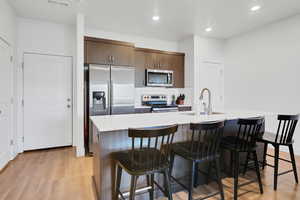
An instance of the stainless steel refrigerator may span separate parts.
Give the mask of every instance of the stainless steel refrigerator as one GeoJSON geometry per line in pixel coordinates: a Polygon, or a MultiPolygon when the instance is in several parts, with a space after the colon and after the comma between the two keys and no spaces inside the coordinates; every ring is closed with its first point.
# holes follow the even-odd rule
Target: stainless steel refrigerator
{"type": "MultiPolygon", "coordinates": [[[[85,67],[87,69],[86,73],[87,77],[86,86],[86,99],[85,97],[86,105],[86,116],[108,115],[119,114],[125,114],[134,113],[135,93],[135,68],[126,66],[99,65],[95,64],[90,64],[85,67]]],[[[91,144],[92,133],[89,123],[89,147],[91,144]]]]}

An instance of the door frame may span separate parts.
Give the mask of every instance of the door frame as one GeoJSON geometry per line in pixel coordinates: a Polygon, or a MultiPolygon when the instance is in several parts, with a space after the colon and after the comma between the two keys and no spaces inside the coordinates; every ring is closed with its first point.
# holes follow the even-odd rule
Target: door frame
{"type": "Polygon", "coordinates": [[[72,76],[71,85],[71,96],[72,102],[71,106],[72,106],[71,118],[71,122],[72,146],[76,146],[74,129],[75,130],[76,130],[74,126],[75,126],[74,122],[75,104],[75,93],[74,82],[76,81],[75,79],[74,60],[73,56],[62,55],[58,54],[52,54],[44,53],[32,52],[24,51],[22,55],[22,65],[21,69],[22,79],[21,85],[22,89],[21,94],[21,115],[22,121],[21,134],[19,139],[22,141],[21,144],[21,146],[19,147],[22,152],[24,152],[24,136],[25,138],[24,129],[24,92],[25,78],[24,74],[25,56],[26,54],[33,55],[56,56],[55,57],[71,58],[71,78],[72,76]]]}
{"type": "MultiPolygon", "coordinates": [[[[219,75],[221,76],[221,80],[220,80],[222,83],[221,90],[222,88],[221,94],[221,98],[222,104],[221,106],[223,111],[225,107],[225,75],[224,70],[225,70],[224,66],[224,62],[219,60],[213,59],[203,59],[201,62],[201,64],[206,65],[204,64],[218,65],[220,68],[219,75]]],[[[203,82],[200,81],[200,89],[204,87],[202,87],[203,82]]],[[[205,70],[205,67],[204,68],[205,70]]]]}
{"type": "Polygon", "coordinates": [[[11,84],[11,88],[10,88],[12,91],[9,102],[10,110],[10,117],[9,115],[10,121],[10,129],[11,131],[9,136],[10,142],[10,147],[9,151],[10,151],[9,159],[12,160],[16,157],[17,153],[17,132],[16,125],[17,127],[16,117],[15,110],[16,112],[15,95],[15,80],[14,61],[14,54],[13,47],[10,42],[8,42],[5,38],[0,35],[0,42],[2,42],[6,45],[7,45],[10,57],[10,63],[9,67],[11,68],[11,78],[10,80],[11,84]]]}

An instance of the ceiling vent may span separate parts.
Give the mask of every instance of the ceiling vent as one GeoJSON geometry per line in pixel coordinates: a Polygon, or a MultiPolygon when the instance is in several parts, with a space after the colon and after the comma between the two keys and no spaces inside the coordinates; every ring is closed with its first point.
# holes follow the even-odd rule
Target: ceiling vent
{"type": "Polygon", "coordinates": [[[48,0],[48,3],[53,4],[64,6],[70,6],[70,4],[71,4],[73,0],[48,0]]]}

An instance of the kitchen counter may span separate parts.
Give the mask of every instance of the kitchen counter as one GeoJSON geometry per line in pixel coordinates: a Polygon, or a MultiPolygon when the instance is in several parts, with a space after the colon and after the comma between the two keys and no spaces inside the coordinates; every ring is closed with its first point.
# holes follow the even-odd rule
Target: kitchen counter
{"type": "Polygon", "coordinates": [[[211,121],[224,120],[231,120],[241,118],[249,118],[268,115],[272,115],[272,113],[263,112],[243,111],[226,111],[220,114],[204,115],[197,115],[191,111],[185,112],[178,112],[156,113],[130,114],[126,115],[118,115],[96,116],[90,117],[93,123],[97,128],[100,133],[109,131],[126,130],[129,128],[139,128],[155,126],[162,126],[176,124],[182,125],[183,124],[195,123],[211,121]]]}
{"type": "MultiPolygon", "coordinates": [[[[204,115],[197,115],[193,112],[180,112],[158,113],[133,114],[123,115],[99,116],[92,117],[90,118],[93,124],[93,150],[94,156],[93,169],[94,173],[93,178],[97,192],[98,200],[105,200],[112,199],[115,180],[115,163],[111,156],[115,152],[122,151],[131,148],[131,138],[128,137],[128,128],[139,128],[155,126],[162,126],[174,124],[178,124],[178,130],[174,137],[174,143],[190,140],[191,133],[189,124],[194,123],[214,121],[223,120],[227,120],[224,129],[224,136],[229,136],[236,135],[238,131],[237,118],[251,118],[261,116],[272,115],[272,113],[258,112],[232,111],[227,111],[222,114],[204,115]]],[[[191,166],[190,162],[185,161],[181,159],[175,159],[173,174],[174,176],[184,178],[190,173],[191,166]]],[[[222,152],[222,168],[225,176],[231,176],[232,172],[231,161],[231,154],[228,152],[222,152]]],[[[128,191],[129,188],[130,178],[125,172],[122,176],[121,191],[128,191]]],[[[263,144],[258,144],[257,152],[260,161],[262,161],[263,153],[263,144]]],[[[136,195],[136,200],[148,200],[148,194],[136,195]]],[[[182,188],[176,184],[171,186],[174,192],[182,190],[182,188]]],[[[140,177],[138,187],[145,184],[145,177],[140,177]]],[[[203,184],[206,179],[205,177],[199,174],[199,183],[203,184]]],[[[240,156],[240,163],[243,164],[245,162],[246,154],[240,156]]],[[[155,178],[157,182],[161,183],[163,181],[161,176],[156,176],[155,178]]],[[[200,166],[202,170],[206,171],[208,167],[206,163],[200,166]]],[[[162,193],[156,193],[159,197],[162,193]]],[[[261,131],[264,132],[264,125],[261,131]]]]}

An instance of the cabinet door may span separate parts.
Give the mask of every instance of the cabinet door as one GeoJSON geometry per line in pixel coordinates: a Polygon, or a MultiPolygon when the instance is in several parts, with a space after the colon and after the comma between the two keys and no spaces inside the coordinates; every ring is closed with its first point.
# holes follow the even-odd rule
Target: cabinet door
{"type": "Polygon", "coordinates": [[[86,40],[85,55],[86,59],[86,63],[93,64],[112,64],[116,65],[133,66],[134,62],[134,47],[129,45],[117,44],[116,42],[113,44],[108,42],[94,41],[86,40]]]}
{"type": "Polygon", "coordinates": [[[171,55],[170,58],[170,69],[174,71],[173,77],[174,81],[174,87],[177,88],[184,88],[184,56],[178,55],[171,55]]]}
{"type": "Polygon", "coordinates": [[[109,64],[110,60],[111,52],[111,46],[110,44],[102,43],[94,41],[85,41],[86,43],[85,51],[86,50],[85,56],[86,58],[86,63],[93,64],[109,64]]]}
{"type": "Polygon", "coordinates": [[[159,53],[158,52],[157,57],[158,68],[162,70],[168,70],[170,69],[171,61],[170,57],[172,57],[168,54],[159,53]]]}
{"type": "Polygon", "coordinates": [[[157,54],[155,53],[149,52],[145,52],[145,58],[146,68],[149,69],[157,69],[157,63],[156,65],[157,59],[157,54]]]}
{"type": "Polygon", "coordinates": [[[112,44],[110,47],[111,54],[112,58],[112,64],[122,66],[133,66],[134,64],[134,47],[129,46],[117,45],[112,44]]]}
{"type": "Polygon", "coordinates": [[[146,61],[146,53],[142,51],[135,51],[135,86],[138,87],[144,87],[145,85],[145,79],[146,61]]]}

